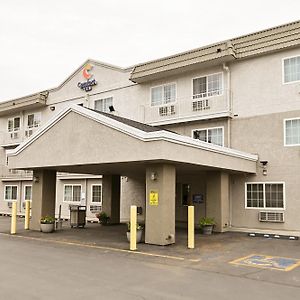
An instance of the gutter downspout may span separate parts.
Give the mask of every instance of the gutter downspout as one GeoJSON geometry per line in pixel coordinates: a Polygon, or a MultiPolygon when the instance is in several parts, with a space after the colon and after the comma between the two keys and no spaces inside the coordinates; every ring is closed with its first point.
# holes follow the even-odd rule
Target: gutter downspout
{"type": "MultiPolygon", "coordinates": [[[[232,114],[232,108],[231,89],[231,73],[229,68],[224,62],[223,64],[223,70],[226,71],[227,75],[227,103],[230,114],[232,114]]],[[[232,182],[230,174],[229,177],[229,189],[228,194],[229,192],[229,225],[229,229],[232,225],[232,188],[231,186],[232,182]]],[[[227,120],[227,147],[230,148],[231,148],[231,115],[227,120]]]]}
{"type": "MultiPolygon", "coordinates": [[[[231,73],[229,68],[224,62],[223,65],[223,70],[226,71],[227,75],[227,105],[228,109],[232,114],[232,110],[231,103],[232,103],[231,98],[231,88],[230,90],[231,84],[231,73]]],[[[231,146],[231,131],[230,124],[231,126],[230,119],[231,118],[228,118],[227,125],[227,147],[230,148],[231,146]]]]}

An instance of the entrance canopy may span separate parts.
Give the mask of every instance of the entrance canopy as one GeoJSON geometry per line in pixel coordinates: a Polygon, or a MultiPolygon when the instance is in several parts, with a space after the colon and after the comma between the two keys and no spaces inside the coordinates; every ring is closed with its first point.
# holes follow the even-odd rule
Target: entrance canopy
{"type": "Polygon", "coordinates": [[[120,174],[124,175],[144,170],[147,163],[171,163],[182,170],[217,169],[229,170],[237,172],[256,173],[256,164],[258,157],[255,155],[207,143],[185,136],[114,115],[95,111],[78,105],[74,105],[64,110],[42,127],[26,141],[8,153],[9,169],[51,169],[62,172],[98,174],[120,174]]]}

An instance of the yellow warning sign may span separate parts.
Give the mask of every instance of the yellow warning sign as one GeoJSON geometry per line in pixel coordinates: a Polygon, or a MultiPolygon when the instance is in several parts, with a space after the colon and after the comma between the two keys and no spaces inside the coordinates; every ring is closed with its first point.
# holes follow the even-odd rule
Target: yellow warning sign
{"type": "Polygon", "coordinates": [[[156,191],[150,191],[149,200],[149,204],[152,206],[158,206],[158,192],[156,191]]]}

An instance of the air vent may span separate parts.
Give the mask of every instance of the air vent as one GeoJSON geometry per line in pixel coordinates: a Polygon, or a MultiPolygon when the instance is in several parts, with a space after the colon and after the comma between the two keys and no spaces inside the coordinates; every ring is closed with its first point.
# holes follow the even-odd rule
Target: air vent
{"type": "Polygon", "coordinates": [[[101,210],[101,206],[91,205],[90,208],[90,212],[94,213],[102,211],[101,210]]]}
{"type": "Polygon", "coordinates": [[[175,108],[175,107],[176,106],[173,105],[169,106],[159,107],[159,115],[162,116],[167,116],[174,115],[176,113],[175,108]]]}
{"type": "Polygon", "coordinates": [[[8,202],[7,204],[9,208],[12,208],[12,202],[8,202]]]}
{"type": "Polygon", "coordinates": [[[202,99],[204,100],[200,100],[194,101],[192,103],[192,110],[195,111],[200,111],[208,109],[210,109],[209,103],[208,99],[202,99]]]}
{"type": "Polygon", "coordinates": [[[259,214],[259,221],[264,222],[268,222],[283,223],[284,221],[284,213],[282,212],[278,212],[264,211],[260,211],[259,214]]]}

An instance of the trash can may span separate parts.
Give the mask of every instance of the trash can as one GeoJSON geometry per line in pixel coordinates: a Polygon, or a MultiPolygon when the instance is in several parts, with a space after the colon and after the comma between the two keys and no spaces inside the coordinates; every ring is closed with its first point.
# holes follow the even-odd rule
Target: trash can
{"type": "Polygon", "coordinates": [[[86,223],[86,206],[77,206],[71,205],[70,208],[70,224],[71,228],[76,227],[84,227],[86,223]]]}

